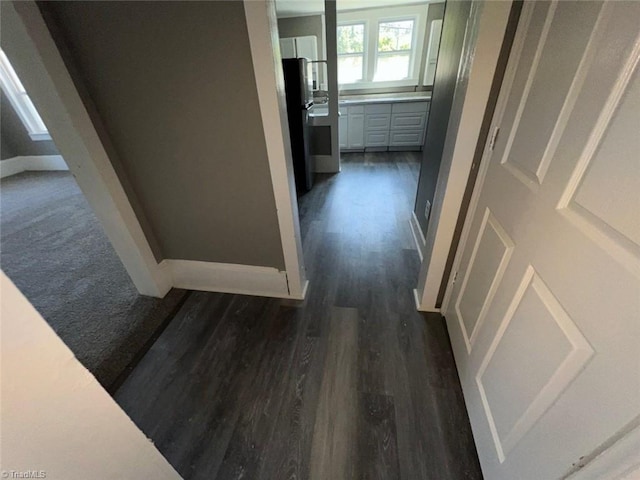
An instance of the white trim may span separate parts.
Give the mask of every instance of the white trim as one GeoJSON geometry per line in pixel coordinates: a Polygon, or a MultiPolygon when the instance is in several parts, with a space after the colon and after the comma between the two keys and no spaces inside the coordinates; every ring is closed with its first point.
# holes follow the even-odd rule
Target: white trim
{"type": "Polygon", "coordinates": [[[424,254],[424,250],[426,246],[426,240],[422,231],[422,228],[420,227],[418,219],[414,211],[412,211],[412,216],[409,221],[410,223],[411,230],[421,262],[423,261],[424,254]]]}
{"type": "Polygon", "coordinates": [[[419,295],[417,289],[413,289],[412,291],[416,307],[417,310],[422,312],[429,313],[441,313],[441,309],[439,308],[427,308],[422,305],[421,306],[419,295]]]}
{"type": "Polygon", "coordinates": [[[420,69],[423,59],[424,40],[426,33],[426,21],[429,3],[364,9],[338,13],[337,26],[356,24],[365,24],[363,62],[363,79],[359,82],[339,84],[339,89],[344,91],[362,89],[381,89],[404,86],[418,86],[420,82],[420,69]],[[414,20],[412,46],[410,50],[410,60],[408,77],[400,80],[378,81],[373,81],[378,58],[378,49],[379,25],[382,22],[401,21],[404,20],[414,20]]]}
{"type": "Polygon", "coordinates": [[[160,267],[168,272],[172,279],[174,287],[195,290],[283,298],[293,298],[289,293],[286,272],[280,271],[275,268],[269,267],[254,266],[208,262],[184,260],[176,260],[168,259],[161,262],[160,267]]]}
{"type": "Polygon", "coordinates": [[[289,297],[302,299],[305,291],[307,282],[303,256],[291,152],[288,137],[288,124],[279,40],[277,36],[277,22],[274,2],[270,0],[264,1],[244,0],[244,8],[263,126],[283,251],[289,297]]]}
{"type": "Polygon", "coordinates": [[[19,156],[0,161],[0,178],[8,177],[26,171],[68,171],[69,169],[61,155],[44,155],[42,156],[19,156]]]}
{"type": "Polygon", "coordinates": [[[596,455],[585,455],[577,464],[568,475],[562,477],[562,479],[579,480],[596,480],[605,478],[613,480],[633,480],[640,477],[636,474],[640,473],[640,416],[637,416],[623,429],[602,445],[604,450],[599,449],[596,455]]]}
{"type": "MultiPolygon", "coordinates": [[[[480,163],[477,176],[465,220],[453,265],[452,272],[459,272],[464,250],[469,240],[472,222],[478,205],[480,194],[488,169],[492,154],[490,138],[487,138],[480,163]]],[[[503,115],[506,108],[507,100],[512,87],[516,71],[515,63],[510,60],[504,75],[500,94],[498,99],[489,131],[494,132],[501,124],[503,115]]],[[[529,2],[524,4],[518,23],[517,32],[511,48],[511,57],[518,59],[522,50],[535,4],[535,2],[529,2]]],[[[454,288],[454,279],[452,275],[447,286],[441,307],[444,313],[448,311],[454,288]]]]}
{"type": "Polygon", "coordinates": [[[115,171],[108,155],[52,37],[34,1],[4,2],[2,11],[3,19],[3,48],[43,119],[60,152],[100,222],[134,284],[141,294],[162,297],[171,289],[171,279],[158,265],[144,232],[115,171]]]}
{"type": "Polygon", "coordinates": [[[51,140],[51,136],[47,133],[29,133],[29,137],[30,137],[32,141],[42,141],[51,140]]]}
{"type": "Polygon", "coordinates": [[[9,60],[5,55],[4,51],[0,50],[0,85],[12,105],[14,111],[18,116],[33,141],[50,140],[51,138],[41,117],[37,111],[9,60]]]}
{"type": "MultiPolygon", "coordinates": [[[[459,109],[460,114],[451,116],[441,164],[450,164],[450,168],[441,168],[436,189],[435,197],[439,203],[440,216],[434,215],[432,210],[429,232],[427,234],[427,247],[419,278],[418,291],[423,309],[435,308],[436,303],[465,190],[477,142],[508,20],[512,2],[486,2],[482,4],[474,2],[465,37],[465,46],[458,76],[453,109],[459,109]],[[473,32],[477,28],[477,38],[473,40],[473,32]],[[475,10],[476,19],[472,18],[475,10]],[[482,59],[479,63],[473,60],[482,59]]],[[[434,207],[438,206],[434,201],[434,207]]]]}

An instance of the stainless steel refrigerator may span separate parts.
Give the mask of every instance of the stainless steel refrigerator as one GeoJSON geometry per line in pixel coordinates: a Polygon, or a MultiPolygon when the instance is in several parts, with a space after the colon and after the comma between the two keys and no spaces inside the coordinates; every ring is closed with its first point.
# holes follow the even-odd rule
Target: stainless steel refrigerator
{"type": "Polygon", "coordinates": [[[296,187],[299,196],[311,189],[313,185],[314,167],[312,158],[310,154],[310,132],[309,115],[313,105],[313,83],[311,65],[306,58],[283,59],[283,66],[286,95],[287,110],[296,187]]]}

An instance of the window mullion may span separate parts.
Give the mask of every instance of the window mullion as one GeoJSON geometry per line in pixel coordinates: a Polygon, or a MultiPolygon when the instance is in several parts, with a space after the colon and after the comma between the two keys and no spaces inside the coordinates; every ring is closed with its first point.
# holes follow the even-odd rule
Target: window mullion
{"type": "Polygon", "coordinates": [[[365,67],[366,71],[364,80],[367,82],[372,82],[374,77],[377,61],[377,50],[379,22],[371,22],[367,21],[365,29],[365,33],[367,37],[366,43],[368,48],[365,53],[365,67]]]}

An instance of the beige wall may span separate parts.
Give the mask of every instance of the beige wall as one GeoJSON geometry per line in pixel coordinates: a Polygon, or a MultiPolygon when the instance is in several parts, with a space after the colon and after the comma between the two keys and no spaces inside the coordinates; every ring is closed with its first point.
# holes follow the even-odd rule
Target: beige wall
{"type": "Polygon", "coordinates": [[[159,258],[181,259],[285,268],[244,13],[243,2],[84,2],[48,2],[40,4],[43,14],[79,90],[116,162],[114,167],[130,192],[139,217],[146,218],[145,231],[159,258]]]}
{"type": "Polygon", "coordinates": [[[27,472],[44,473],[47,479],[81,480],[97,478],[177,480],[181,478],[155,447],[134,424],[97,381],[78,361],[69,349],[4,274],[0,273],[2,335],[1,340],[2,361],[1,424],[0,449],[2,453],[0,469],[7,478],[16,478],[12,472],[27,472]]]}

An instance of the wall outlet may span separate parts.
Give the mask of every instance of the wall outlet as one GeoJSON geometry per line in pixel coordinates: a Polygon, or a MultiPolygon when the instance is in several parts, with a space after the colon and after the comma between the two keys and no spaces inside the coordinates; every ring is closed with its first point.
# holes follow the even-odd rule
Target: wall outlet
{"type": "Polygon", "coordinates": [[[428,223],[430,214],[431,208],[431,202],[427,200],[425,207],[425,211],[424,214],[427,221],[428,223]]]}

